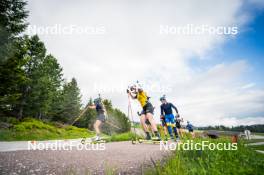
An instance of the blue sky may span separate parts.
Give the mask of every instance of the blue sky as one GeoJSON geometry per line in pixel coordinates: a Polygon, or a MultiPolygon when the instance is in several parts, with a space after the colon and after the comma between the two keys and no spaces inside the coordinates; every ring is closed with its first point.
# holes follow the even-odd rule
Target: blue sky
{"type": "Polygon", "coordinates": [[[238,35],[238,37],[234,40],[229,41],[223,48],[224,52],[224,56],[226,59],[241,58],[245,59],[252,67],[251,71],[250,72],[246,77],[248,79],[255,82],[257,86],[264,87],[264,80],[263,82],[264,70],[263,68],[264,62],[264,13],[263,11],[259,12],[259,11],[254,15],[256,15],[253,21],[248,24],[247,29],[238,35]]]}
{"type": "Polygon", "coordinates": [[[239,29],[239,34],[234,38],[228,38],[224,45],[219,48],[215,48],[213,51],[208,53],[205,57],[205,59],[191,59],[190,65],[193,67],[197,67],[205,68],[209,67],[214,64],[223,62],[228,63],[232,62],[236,60],[244,60],[250,65],[250,69],[246,72],[245,72],[243,76],[244,80],[250,82],[255,83],[256,87],[264,88],[264,78],[263,80],[264,72],[264,67],[263,69],[264,61],[264,10],[257,10],[253,7],[250,8],[248,7],[253,14],[252,19],[248,24],[239,29]]]}

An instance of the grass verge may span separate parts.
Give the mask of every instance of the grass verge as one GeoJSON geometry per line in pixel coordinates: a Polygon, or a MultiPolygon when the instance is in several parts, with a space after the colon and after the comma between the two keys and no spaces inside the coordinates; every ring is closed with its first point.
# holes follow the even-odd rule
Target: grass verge
{"type": "MultiPolygon", "coordinates": [[[[9,129],[0,129],[0,141],[15,141],[40,140],[44,140],[67,139],[71,139],[87,137],[92,137],[96,134],[95,133],[83,128],[80,128],[68,125],[64,125],[57,123],[49,123],[34,119],[30,118],[26,118],[21,122],[19,122],[15,120],[10,120],[14,118],[8,118],[11,122],[13,126],[9,129]]],[[[125,132],[127,133],[115,134],[111,136],[103,135],[105,136],[107,141],[109,142],[118,141],[127,141],[131,140],[134,136],[135,135],[130,132],[125,132]]]]}
{"type": "Polygon", "coordinates": [[[112,135],[109,139],[109,141],[113,141],[111,142],[116,141],[114,142],[121,141],[128,141],[132,140],[132,137],[133,139],[135,135],[134,134],[130,132],[125,132],[127,133],[116,134],[112,135]]]}
{"type": "MultiPolygon", "coordinates": [[[[178,150],[173,153],[163,164],[157,163],[155,167],[146,171],[145,174],[157,174],[164,175],[170,174],[193,175],[197,175],[212,174],[216,175],[229,174],[263,174],[264,166],[264,155],[255,152],[254,150],[247,147],[242,143],[239,143],[237,149],[232,151],[230,150],[211,150],[207,149],[201,150],[178,150]]],[[[207,140],[211,143],[230,143],[230,139],[217,139],[215,140],[207,140]]],[[[192,141],[195,143],[201,143],[202,139],[196,139],[192,141]]]]}
{"type": "Polygon", "coordinates": [[[78,128],[73,126],[67,125],[63,125],[57,126],[56,124],[50,123],[45,123],[39,120],[34,119],[30,118],[25,118],[22,122],[14,124],[12,128],[8,129],[1,129],[0,132],[0,141],[16,141],[37,140],[43,140],[64,139],[71,139],[83,137],[91,137],[93,134],[94,136],[93,132],[86,130],[88,129],[78,128]]]}
{"type": "Polygon", "coordinates": [[[264,142],[264,139],[253,139],[249,140],[245,140],[245,143],[251,143],[264,142]]]}
{"type": "Polygon", "coordinates": [[[250,145],[249,147],[255,150],[259,150],[264,151],[264,145],[250,145]]]}

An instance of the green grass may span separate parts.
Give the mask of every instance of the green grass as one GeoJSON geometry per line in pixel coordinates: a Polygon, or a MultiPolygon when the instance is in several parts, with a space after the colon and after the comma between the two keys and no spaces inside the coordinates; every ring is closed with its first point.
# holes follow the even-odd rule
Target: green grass
{"type": "MultiPolygon", "coordinates": [[[[141,128],[141,127],[140,123],[134,123],[134,127],[137,128],[141,128]]],[[[131,126],[131,128],[132,128],[132,127],[131,126]]]]}
{"type": "Polygon", "coordinates": [[[125,132],[127,133],[115,134],[113,135],[107,140],[113,142],[124,141],[128,141],[133,140],[131,139],[135,137],[135,136],[134,134],[130,132],[125,132]]]}
{"type": "MultiPolygon", "coordinates": [[[[57,123],[50,123],[30,118],[26,118],[21,122],[16,121],[11,118],[8,118],[8,122],[11,121],[13,125],[13,127],[9,129],[0,129],[0,141],[16,141],[39,140],[43,140],[66,139],[70,139],[88,137],[92,137],[96,134],[95,133],[83,128],[80,128],[68,125],[64,125],[57,123]]],[[[131,132],[125,132],[127,133],[115,134],[111,136],[104,135],[107,141],[111,142],[118,141],[127,141],[131,140],[134,136],[131,132]]]]}
{"type": "MultiPolygon", "coordinates": [[[[194,150],[184,151],[186,150],[180,150],[174,151],[173,155],[166,160],[165,163],[159,163],[153,168],[146,171],[145,174],[156,174],[165,175],[169,174],[192,175],[199,175],[212,174],[216,175],[231,174],[263,174],[264,168],[264,155],[258,153],[252,149],[247,147],[242,143],[238,143],[238,150],[228,151],[224,151],[216,150],[212,151],[207,149],[202,151],[194,150]]],[[[221,138],[216,140],[209,140],[210,142],[215,143],[229,143],[230,139],[221,138]]],[[[194,142],[197,143],[203,141],[200,139],[195,139],[194,142]]]]}
{"type": "Polygon", "coordinates": [[[12,128],[8,129],[1,129],[0,132],[0,140],[3,141],[12,141],[33,140],[43,140],[64,139],[71,139],[83,137],[91,137],[93,134],[93,132],[86,130],[88,129],[78,128],[73,126],[67,125],[61,125],[60,127],[56,126],[56,124],[49,123],[45,123],[39,120],[28,118],[23,120],[23,122],[18,123],[14,124],[12,128]]]}
{"type": "Polygon", "coordinates": [[[264,133],[253,133],[253,135],[255,135],[264,136],[264,133]]]}
{"type": "Polygon", "coordinates": [[[259,150],[264,151],[264,145],[250,145],[249,147],[255,150],[259,150]]]}
{"type": "Polygon", "coordinates": [[[245,140],[245,143],[251,143],[264,142],[264,139],[253,139],[249,140],[245,140]]]}

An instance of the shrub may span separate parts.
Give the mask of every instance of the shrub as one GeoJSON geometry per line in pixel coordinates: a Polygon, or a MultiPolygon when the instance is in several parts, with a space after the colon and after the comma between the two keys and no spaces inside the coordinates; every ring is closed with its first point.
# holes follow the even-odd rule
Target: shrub
{"type": "Polygon", "coordinates": [[[6,122],[10,123],[14,125],[19,123],[19,120],[13,117],[8,117],[6,121],[6,122]]]}
{"type": "Polygon", "coordinates": [[[74,130],[78,127],[70,126],[71,125],[65,127],[66,132],[67,131],[72,130],[74,130]]]}
{"type": "Polygon", "coordinates": [[[51,131],[56,131],[56,128],[54,126],[47,124],[46,124],[41,121],[34,119],[27,118],[23,120],[24,121],[14,126],[14,128],[25,128],[25,130],[40,129],[45,129],[51,131]]]}
{"type": "Polygon", "coordinates": [[[19,120],[13,117],[0,117],[0,121],[3,122],[13,124],[13,125],[19,123],[19,120]]]}
{"type": "Polygon", "coordinates": [[[14,128],[15,130],[21,132],[25,132],[26,130],[25,126],[23,125],[15,125],[14,128]]]}

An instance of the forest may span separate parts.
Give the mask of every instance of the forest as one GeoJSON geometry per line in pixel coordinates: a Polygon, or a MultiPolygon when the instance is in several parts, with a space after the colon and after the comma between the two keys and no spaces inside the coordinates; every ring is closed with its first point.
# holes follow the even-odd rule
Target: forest
{"type": "MultiPolygon", "coordinates": [[[[26,118],[33,118],[44,121],[49,121],[60,122],[64,124],[71,124],[74,119],[86,107],[81,102],[81,95],[77,80],[73,77],[69,80],[64,79],[63,74],[63,69],[56,57],[47,51],[44,41],[43,43],[38,35],[30,36],[23,34],[28,25],[27,20],[29,13],[25,8],[27,4],[25,0],[3,0],[0,4],[0,35],[0,110],[0,115],[2,122],[8,117],[13,117],[20,121],[26,118]]],[[[120,132],[128,131],[130,128],[130,124],[125,114],[118,109],[113,108],[110,100],[104,99],[103,103],[105,104],[112,122],[119,126],[115,131],[120,132]]],[[[77,126],[92,129],[92,123],[95,119],[96,113],[92,110],[87,110],[83,117],[74,124],[77,126]]],[[[91,98],[89,103],[91,104],[93,100],[91,98]]]]}

